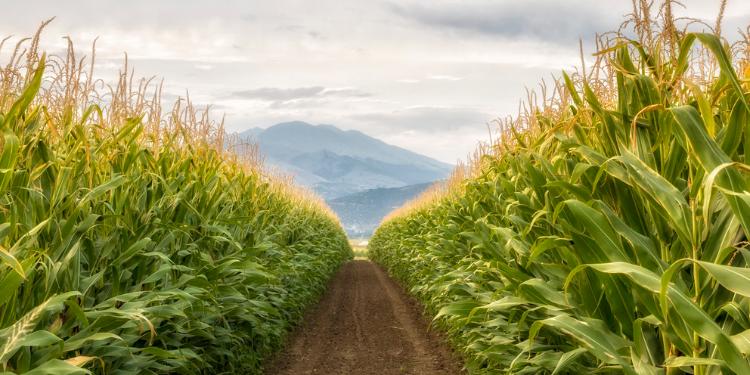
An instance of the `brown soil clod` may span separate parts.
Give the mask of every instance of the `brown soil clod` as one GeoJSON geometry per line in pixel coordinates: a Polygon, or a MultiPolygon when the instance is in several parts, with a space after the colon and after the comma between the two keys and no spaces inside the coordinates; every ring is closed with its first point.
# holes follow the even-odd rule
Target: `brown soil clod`
{"type": "Polygon", "coordinates": [[[267,367],[267,375],[342,374],[372,375],[377,374],[449,375],[462,373],[459,363],[450,350],[434,332],[428,331],[428,325],[421,313],[421,308],[377,265],[367,260],[354,260],[344,265],[330,283],[329,288],[318,305],[306,315],[304,323],[291,337],[287,347],[267,367]]]}

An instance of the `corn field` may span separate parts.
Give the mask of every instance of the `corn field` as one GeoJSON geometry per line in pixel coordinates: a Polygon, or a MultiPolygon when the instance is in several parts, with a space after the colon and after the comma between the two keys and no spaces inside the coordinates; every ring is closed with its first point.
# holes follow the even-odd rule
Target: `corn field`
{"type": "Polygon", "coordinates": [[[270,177],[262,170],[256,154],[238,145],[226,136],[221,125],[183,99],[163,115],[159,83],[134,78],[127,64],[111,86],[93,76],[93,52],[87,59],[77,55],[71,43],[65,56],[48,56],[38,51],[39,34],[10,47],[0,48],[8,62],[0,71],[0,344],[0,374],[57,374],[258,373],[263,359],[277,349],[290,326],[299,320],[303,309],[317,298],[329,277],[352,252],[337,220],[323,204],[279,178],[270,177]]]}
{"type": "Polygon", "coordinates": [[[620,31],[599,36],[595,63],[564,75],[538,97],[532,95],[520,117],[501,122],[502,136],[447,184],[388,217],[369,244],[370,255],[406,284],[435,317],[435,324],[447,332],[454,346],[464,355],[470,374],[750,374],[750,178],[750,104],[750,48],[746,34],[734,45],[721,38],[719,25],[706,33],[693,33],[676,25],[669,1],[659,8],[635,4],[633,16],[620,31]]]}

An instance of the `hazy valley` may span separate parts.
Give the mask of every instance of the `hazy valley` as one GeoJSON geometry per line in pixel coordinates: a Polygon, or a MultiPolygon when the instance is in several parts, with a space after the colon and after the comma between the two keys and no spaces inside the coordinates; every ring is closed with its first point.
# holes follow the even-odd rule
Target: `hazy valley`
{"type": "Polygon", "coordinates": [[[349,236],[368,237],[386,214],[419,194],[434,182],[446,178],[454,166],[399,147],[391,145],[358,131],[351,130],[345,131],[331,125],[314,125],[303,122],[284,122],[265,129],[253,128],[240,133],[241,137],[258,144],[266,166],[294,176],[296,182],[309,188],[324,198],[340,218],[349,236]]]}

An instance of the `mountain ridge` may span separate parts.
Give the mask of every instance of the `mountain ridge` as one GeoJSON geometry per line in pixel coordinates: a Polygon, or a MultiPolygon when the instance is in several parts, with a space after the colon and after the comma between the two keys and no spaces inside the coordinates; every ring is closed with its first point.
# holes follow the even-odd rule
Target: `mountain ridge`
{"type": "Polygon", "coordinates": [[[296,182],[311,189],[323,198],[340,218],[344,228],[350,236],[369,237],[380,222],[390,211],[416,196],[436,181],[447,178],[454,166],[384,142],[357,130],[343,130],[328,124],[314,125],[300,121],[278,123],[268,128],[251,128],[239,134],[243,138],[257,143],[267,165],[294,176],[296,182]]]}
{"type": "Polygon", "coordinates": [[[414,198],[430,187],[434,183],[423,183],[394,188],[380,188],[363,191],[328,201],[329,206],[338,214],[344,228],[351,237],[370,237],[385,216],[394,209],[399,207],[408,201],[414,198]]]}
{"type": "Polygon", "coordinates": [[[292,121],[277,124],[265,129],[253,128],[239,134],[244,137],[253,136],[261,146],[271,152],[266,155],[281,159],[285,158],[285,153],[292,153],[316,151],[325,149],[340,155],[359,157],[369,157],[379,160],[395,163],[405,163],[436,168],[452,168],[451,165],[400,147],[386,143],[379,139],[369,136],[359,130],[343,130],[328,124],[313,125],[302,121],[292,121]],[[298,142],[300,138],[306,139],[303,143],[298,142]],[[289,150],[292,146],[295,150],[289,150]]]}
{"type": "Polygon", "coordinates": [[[454,166],[384,142],[357,130],[343,130],[328,124],[314,125],[300,121],[292,121],[277,124],[265,129],[259,128],[251,128],[239,134],[243,138],[256,141],[267,163],[293,175],[297,182],[314,190],[325,199],[329,200],[367,190],[379,188],[392,188],[435,181],[447,177],[454,166]]]}

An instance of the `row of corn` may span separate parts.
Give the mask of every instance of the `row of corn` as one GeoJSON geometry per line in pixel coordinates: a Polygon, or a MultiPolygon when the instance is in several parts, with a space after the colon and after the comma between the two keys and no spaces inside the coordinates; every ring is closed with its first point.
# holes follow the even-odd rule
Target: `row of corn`
{"type": "MultiPolygon", "coordinates": [[[[594,64],[562,77],[543,103],[531,106],[521,117],[504,123],[504,132],[492,150],[476,160],[467,176],[395,213],[380,226],[369,245],[370,255],[404,283],[434,314],[436,325],[446,331],[455,347],[464,355],[470,374],[750,374],[750,163],[749,54],[747,34],[732,45],[715,32],[692,33],[680,28],[670,16],[654,21],[638,15],[631,30],[601,36],[594,64]]],[[[659,13],[669,16],[671,1],[659,13]]]]}
{"type": "Polygon", "coordinates": [[[38,37],[18,44],[0,73],[0,374],[53,374],[258,373],[265,358],[279,346],[290,326],[299,320],[304,307],[315,300],[336,268],[352,254],[338,221],[326,207],[282,180],[265,175],[252,153],[236,156],[229,148],[242,149],[225,137],[221,126],[184,101],[179,102],[171,113],[161,114],[160,87],[147,80],[134,80],[127,65],[116,82],[107,85],[92,78],[89,60],[77,58],[71,45],[66,56],[48,58],[37,52],[38,37]]]}

